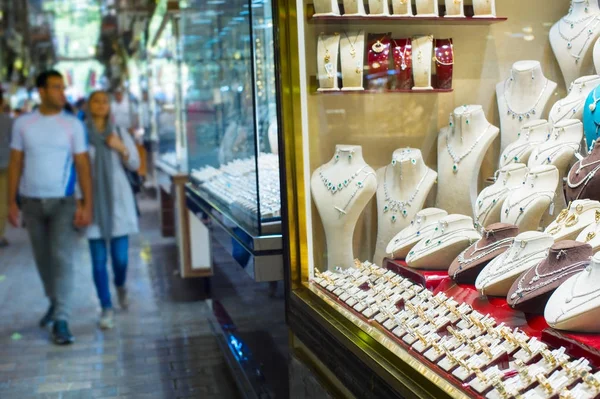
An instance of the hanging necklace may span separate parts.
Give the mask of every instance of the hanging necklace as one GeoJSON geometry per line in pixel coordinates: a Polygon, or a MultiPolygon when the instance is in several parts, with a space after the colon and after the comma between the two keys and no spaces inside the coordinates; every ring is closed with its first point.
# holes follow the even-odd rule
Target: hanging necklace
{"type": "Polygon", "coordinates": [[[441,65],[447,66],[451,66],[454,65],[454,55],[453,44],[451,40],[450,42],[450,52],[449,52],[446,50],[444,55],[448,56],[448,55],[452,54],[452,61],[450,62],[445,62],[440,60],[437,55],[437,52],[434,51],[434,56],[433,60],[441,65]]]}
{"type": "Polygon", "coordinates": [[[319,38],[325,50],[325,54],[323,58],[324,62],[324,66],[327,76],[329,80],[333,80],[334,76],[334,68],[332,64],[331,62],[330,64],[331,59],[331,55],[329,49],[326,44],[324,38],[323,40],[323,35],[319,35],[319,38]]]}
{"type": "Polygon", "coordinates": [[[451,146],[449,136],[450,136],[449,131],[446,133],[446,147],[448,152],[454,163],[453,166],[453,173],[457,174],[460,162],[471,153],[478,144],[481,139],[487,134],[489,130],[492,126],[490,123],[481,135],[477,137],[477,138],[469,149],[461,155],[457,155],[454,150],[451,146]]]}
{"type": "Polygon", "coordinates": [[[578,175],[582,169],[600,163],[600,159],[586,164],[583,163],[583,160],[579,161],[579,165],[576,170],[576,175],[578,175]]]}
{"type": "Polygon", "coordinates": [[[350,185],[350,184],[368,165],[364,165],[350,176],[342,181],[343,182],[336,183],[325,177],[321,170],[319,170],[319,175],[324,185],[327,189],[329,191],[334,195],[350,185]]]}
{"type": "MultiPolygon", "coordinates": [[[[530,120],[531,116],[538,114],[536,108],[537,108],[544,94],[549,83],[549,79],[546,78],[544,85],[537,99],[532,107],[528,111],[522,112],[518,112],[514,111],[509,102],[508,93],[508,83],[515,80],[511,77],[505,81],[504,86],[504,96],[505,102],[507,109],[507,115],[512,115],[512,119],[518,118],[519,121],[523,121],[525,118],[530,120]]],[[[532,79],[534,79],[534,75],[532,73],[532,79]]],[[[512,98],[512,92],[511,94],[511,100],[512,98]]]]}
{"type": "Polygon", "coordinates": [[[360,37],[361,31],[359,30],[354,40],[354,42],[351,41],[346,31],[344,31],[344,34],[349,43],[351,48],[350,50],[350,54],[354,59],[356,56],[356,48],[355,46],[358,39],[360,37]]]}
{"type": "Polygon", "coordinates": [[[477,208],[475,212],[475,218],[477,227],[484,227],[480,225],[485,221],[492,210],[496,205],[501,203],[508,195],[511,189],[505,186],[499,190],[495,192],[491,193],[486,192],[494,186],[490,186],[481,192],[477,202],[477,208]],[[483,206],[489,198],[493,199],[491,200],[484,209],[483,206]]]}
{"type": "Polygon", "coordinates": [[[576,152],[579,148],[581,144],[572,142],[570,143],[559,143],[552,146],[546,148],[542,150],[536,154],[535,159],[537,160],[541,154],[545,153],[551,150],[554,150],[547,156],[546,156],[541,165],[547,164],[545,165],[550,165],[555,156],[560,153],[567,149],[570,149],[576,152]]]}
{"type": "Polygon", "coordinates": [[[576,35],[572,37],[568,37],[562,32],[560,23],[558,26],[558,31],[561,38],[567,42],[567,49],[569,50],[569,54],[575,59],[575,64],[578,64],[581,58],[581,54],[588,43],[592,38],[594,34],[594,31],[600,22],[600,18],[596,15],[595,18],[590,20],[576,35]],[[573,46],[572,42],[581,36],[587,30],[587,36],[585,41],[577,54],[572,54],[571,50],[573,46]]]}
{"type": "MultiPolygon", "coordinates": [[[[400,66],[403,71],[407,69],[408,67],[407,63],[406,62],[406,52],[409,44],[408,40],[410,39],[407,39],[407,41],[402,52],[403,53],[398,52],[401,58],[401,64],[400,66]]],[[[394,45],[396,48],[400,47],[402,47],[398,45],[395,39],[393,39],[394,45]]]]}
{"type": "MultiPolygon", "coordinates": [[[[408,215],[408,211],[407,208],[411,206],[412,203],[418,194],[421,187],[425,179],[428,175],[429,169],[427,169],[425,173],[417,185],[414,192],[409,196],[408,200],[404,201],[392,199],[387,186],[387,173],[389,165],[387,165],[384,174],[384,182],[383,184],[385,200],[385,205],[382,212],[386,213],[390,211],[394,213],[400,212],[405,219],[408,215]]],[[[391,219],[392,223],[395,223],[397,219],[396,215],[392,215],[391,219]]]]}

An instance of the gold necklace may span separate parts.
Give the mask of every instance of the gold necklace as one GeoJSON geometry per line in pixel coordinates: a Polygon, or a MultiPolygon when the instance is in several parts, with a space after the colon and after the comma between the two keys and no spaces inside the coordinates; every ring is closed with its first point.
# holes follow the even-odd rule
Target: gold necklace
{"type": "Polygon", "coordinates": [[[329,50],[326,44],[324,38],[323,40],[323,35],[319,35],[319,38],[325,49],[324,62],[328,64],[331,59],[331,58],[329,50]]]}
{"type": "Polygon", "coordinates": [[[355,45],[360,35],[361,31],[359,30],[355,38],[354,43],[352,43],[352,42],[348,35],[346,31],[344,31],[344,35],[345,35],[349,43],[351,48],[350,53],[353,59],[354,57],[355,59],[356,53],[355,45]]]}
{"type": "MultiPolygon", "coordinates": [[[[450,66],[454,64],[454,57],[453,44],[454,43],[450,42],[450,46],[452,55],[452,62],[449,63],[443,62],[437,57],[437,54],[434,48],[434,54],[433,61],[438,63],[441,65],[450,66]]],[[[450,56],[450,52],[446,51],[445,50],[444,55],[448,56],[449,54],[450,56]]]]}
{"type": "Polygon", "coordinates": [[[372,50],[376,53],[380,53],[384,51],[386,46],[381,42],[386,36],[384,35],[383,37],[379,39],[371,46],[372,50]]]}

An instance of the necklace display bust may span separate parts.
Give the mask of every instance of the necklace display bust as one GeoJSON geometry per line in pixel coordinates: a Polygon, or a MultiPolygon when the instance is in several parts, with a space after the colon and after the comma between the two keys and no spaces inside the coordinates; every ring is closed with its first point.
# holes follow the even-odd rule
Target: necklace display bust
{"type": "Polygon", "coordinates": [[[589,198],[595,200],[600,200],[600,147],[596,142],[588,156],[581,160],[576,162],[569,172],[567,178],[567,184],[565,190],[566,200],[570,202],[582,198],[589,198]]]}
{"type": "Polygon", "coordinates": [[[415,0],[416,8],[417,12],[416,17],[435,17],[439,16],[438,1],[436,0],[415,0]]]}
{"type": "Polygon", "coordinates": [[[573,201],[570,205],[569,209],[563,209],[552,223],[546,228],[545,232],[553,236],[555,241],[570,240],[575,240],[584,229],[595,222],[596,215],[600,214],[600,202],[585,199],[573,201]]]}
{"type": "Polygon", "coordinates": [[[317,70],[319,85],[318,91],[335,91],[339,90],[338,71],[340,44],[340,35],[336,33],[329,35],[322,33],[318,35],[317,46],[317,62],[318,72],[317,70]]]}
{"type": "Polygon", "coordinates": [[[559,122],[566,119],[577,119],[581,121],[583,117],[584,106],[587,98],[591,91],[600,84],[600,76],[595,75],[581,77],[575,80],[571,85],[567,96],[555,103],[549,113],[549,121],[552,126],[554,126],[559,122]]]}
{"type": "Polygon", "coordinates": [[[594,69],[592,53],[593,45],[600,33],[600,9],[597,1],[581,0],[572,0],[568,14],[551,27],[549,35],[550,43],[560,67],[567,86],[571,84],[577,77],[594,74],[594,69]]]}
{"type": "Polygon", "coordinates": [[[552,294],[545,308],[544,316],[549,325],[553,328],[570,331],[590,333],[596,333],[600,332],[600,287],[597,285],[600,278],[600,254],[596,254],[591,260],[590,264],[580,273],[569,278],[552,294]]]}
{"type": "Polygon", "coordinates": [[[427,236],[422,238],[411,250],[406,257],[406,261],[409,267],[417,269],[438,270],[447,270],[454,258],[474,242],[482,238],[473,226],[473,222],[471,218],[467,216],[456,214],[452,214],[440,220],[432,233],[427,236]]]}
{"type": "Polygon", "coordinates": [[[508,145],[503,152],[500,158],[500,168],[512,163],[527,163],[532,152],[538,145],[546,141],[551,130],[550,124],[544,119],[529,122],[523,125],[517,136],[517,140],[508,145]]]}
{"type": "Polygon", "coordinates": [[[340,50],[342,81],[342,91],[348,91],[364,90],[363,83],[363,66],[365,42],[365,33],[363,29],[356,31],[344,31],[340,40],[340,50]]]}
{"type": "Polygon", "coordinates": [[[464,7],[464,0],[445,0],[445,6],[446,12],[444,16],[446,18],[465,18],[464,7]]]}
{"type": "Polygon", "coordinates": [[[496,18],[496,13],[495,0],[473,0],[474,18],[496,18]]]}
{"type": "Polygon", "coordinates": [[[546,258],[550,247],[554,244],[553,238],[549,235],[541,232],[529,231],[520,234],[516,237],[508,250],[489,263],[480,273],[475,283],[476,288],[484,295],[497,296],[506,296],[514,282],[520,275],[546,258]]]}
{"type": "Polygon", "coordinates": [[[372,16],[388,16],[389,14],[389,4],[388,0],[368,0],[369,8],[369,15],[372,16]]]}
{"type": "Polygon", "coordinates": [[[318,168],[311,177],[311,194],[322,222],[325,232],[327,248],[327,270],[333,270],[337,267],[344,269],[354,266],[353,245],[353,237],[356,224],[362,212],[377,190],[377,180],[375,172],[364,160],[362,154],[362,147],[351,145],[337,145],[334,157],[327,163],[318,168]]]}
{"type": "MultiPolygon", "coordinates": [[[[528,165],[530,169],[543,165],[552,165],[556,167],[559,173],[559,181],[562,182],[568,171],[575,154],[580,149],[583,136],[583,125],[579,120],[569,119],[560,122],[554,127],[546,142],[543,143],[534,150],[529,158],[528,165]]],[[[555,200],[555,206],[562,208],[566,206],[562,185],[558,185],[555,200]]]]}
{"type": "Polygon", "coordinates": [[[503,223],[514,224],[518,226],[521,231],[535,231],[540,227],[544,227],[543,218],[548,213],[552,216],[554,212],[554,198],[557,187],[559,183],[559,173],[555,166],[549,165],[538,166],[530,170],[521,187],[511,193],[503,204],[501,220],[503,223]]]}
{"type": "Polygon", "coordinates": [[[362,16],[366,15],[364,4],[363,0],[343,0],[344,10],[344,16],[362,16]]]}
{"type": "Polygon", "coordinates": [[[456,108],[450,116],[449,126],[442,129],[438,137],[438,182],[437,207],[447,210],[449,213],[472,214],[477,199],[479,171],[485,156],[493,142],[499,134],[499,130],[488,121],[480,105],[467,105],[456,108]]]}
{"type": "Polygon", "coordinates": [[[427,36],[418,36],[413,38],[411,43],[412,49],[412,64],[414,85],[412,90],[431,90],[433,89],[431,81],[431,61],[434,54],[433,50],[433,36],[429,35],[427,36]]]}
{"type": "Polygon", "coordinates": [[[447,273],[458,283],[465,284],[473,284],[481,271],[485,266],[495,258],[505,252],[511,245],[515,237],[518,233],[518,228],[513,225],[499,223],[495,223],[483,229],[482,238],[464,251],[453,261],[447,273]]]}
{"type": "Polygon", "coordinates": [[[390,241],[386,249],[389,258],[398,260],[405,259],[410,250],[424,237],[433,232],[439,220],[447,216],[447,212],[441,209],[435,208],[428,208],[422,210],[416,214],[415,218],[411,221],[409,226],[404,229],[395,236],[390,241]]]}
{"type": "Polygon", "coordinates": [[[509,78],[499,83],[496,88],[502,135],[501,140],[501,147],[502,151],[511,143],[517,140],[517,135],[523,125],[527,122],[543,118],[546,114],[550,99],[558,85],[545,77],[539,61],[517,61],[511,69],[509,78]]]}
{"type": "Polygon", "coordinates": [[[412,1],[406,0],[392,0],[392,10],[393,12],[392,17],[402,17],[413,16],[412,1]]]}
{"type": "Polygon", "coordinates": [[[594,254],[600,250],[600,210],[596,210],[594,214],[594,222],[590,223],[587,227],[582,230],[577,237],[576,240],[580,242],[584,242],[592,246],[594,254]]]}
{"type": "Polygon", "coordinates": [[[400,231],[407,227],[410,222],[423,207],[437,178],[437,173],[429,168],[424,162],[420,150],[411,148],[397,149],[393,154],[391,163],[377,171],[377,179],[379,183],[377,191],[378,227],[376,247],[373,259],[373,263],[381,265],[386,254],[386,248],[392,238],[400,231]]]}
{"type": "Polygon", "coordinates": [[[530,269],[515,281],[508,294],[507,299],[509,306],[528,313],[543,314],[547,303],[553,292],[569,278],[581,272],[587,266],[592,255],[592,249],[590,245],[575,241],[565,240],[552,245],[547,258],[530,269]]]}
{"type": "Polygon", "coordinates": [[[339,16],[340,14],[338,0],[315,0],[314,2],[315,12],[314,16],[339,16]]]}

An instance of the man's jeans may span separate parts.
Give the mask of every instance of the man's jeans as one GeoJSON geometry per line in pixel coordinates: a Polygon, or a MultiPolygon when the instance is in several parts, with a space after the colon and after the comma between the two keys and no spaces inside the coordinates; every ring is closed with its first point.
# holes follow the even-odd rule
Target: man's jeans
{"type": "Polygon", "coordinates": [[[43,284],[46,295],[54,306],[54,320],[69,320],[71,296],[74,288],[74,259],[78,245],[78,233],[73,223],[76,210],[76,202],[73,197],[63,198],[42,199],[22,198],[22,211],[33,249],[36,265],[43,284]]]}

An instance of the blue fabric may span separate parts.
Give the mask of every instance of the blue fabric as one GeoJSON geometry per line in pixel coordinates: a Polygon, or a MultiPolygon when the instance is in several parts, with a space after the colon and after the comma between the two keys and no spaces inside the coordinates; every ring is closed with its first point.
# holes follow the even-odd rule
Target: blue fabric
{"type": "MultiPolygon", "coordinates": [[[[89,241],[93,270],[93,278],[102,309],[108,309],[112,308],[112,304],[110,292],[107,265],[108,256],[107,251],[107,242],[102,239],[94,239],[89,241]]],[[[110,243],[110,248],[114,278],[114,283],[116,287],[120,287],[124,286],[127,272],[129,240],[127,236],[111,238],[110,243]]]]}
{"type": "Polygon", "coordinates": [[[595,88],[588,96],[583,109],[583,122],[585,142],[588,149],[589,150],[594,142],[599,138],[598,136],[600,125],[600,101],[595,102],[593,99],[600,100],[600,89],[595,88]],[[590,106],[591,104],[595,104],[596,108],[594,112],[591,111],[590,106]]]}

